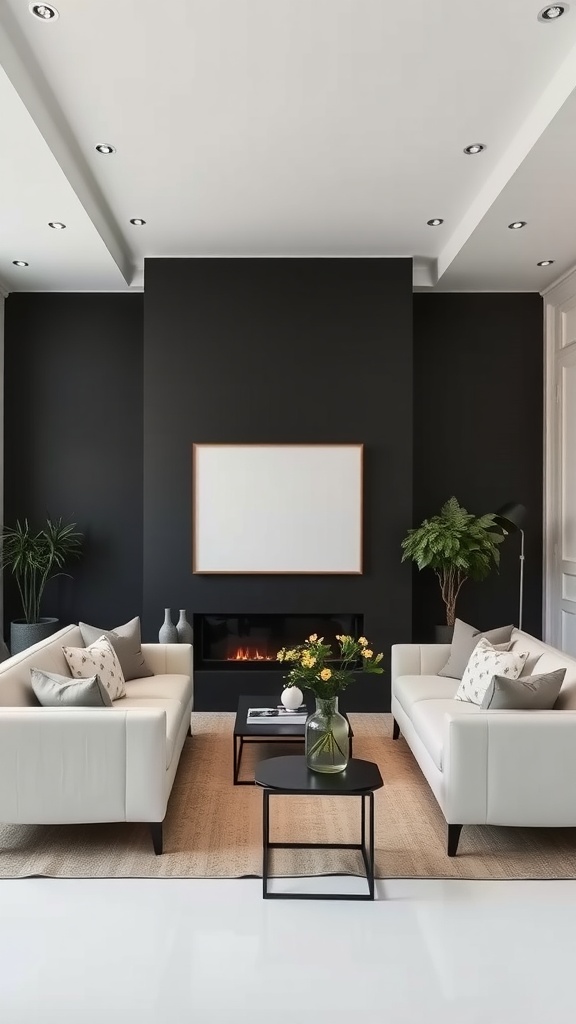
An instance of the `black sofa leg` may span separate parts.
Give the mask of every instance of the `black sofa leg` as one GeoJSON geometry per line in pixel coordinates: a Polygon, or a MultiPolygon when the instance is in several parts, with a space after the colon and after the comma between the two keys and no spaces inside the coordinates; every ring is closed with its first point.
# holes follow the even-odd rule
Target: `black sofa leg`
{"type": "Polygon", "coordinates": [[[395,740],[399,738],[400,734],[400,728],[396,720],[394,718],[393,720],[393,740],[395,740]]]}
{"type": "Polygon", "coordinates": [[[150,824],[150,829],[154,851],[156,855],[161,855],[163,852],[163,822],[155,822],[150,824]]]}
{"type": "Polygon", "coordinates": [[[459,824],[448,824],[447,851],[448,857],[456,857],[460,836],[463,826],[459,824]]]}

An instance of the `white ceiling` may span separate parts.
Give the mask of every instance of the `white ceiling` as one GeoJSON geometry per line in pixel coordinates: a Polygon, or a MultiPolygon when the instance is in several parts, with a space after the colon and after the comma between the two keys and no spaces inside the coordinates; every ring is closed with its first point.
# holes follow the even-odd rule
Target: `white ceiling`
{"type": "Polygon", "coordinates": [[[416,287],[444,290],[541,290],[576,264],[576,5],[555,23],[538,22],[539,0],[450,0],[131,0],[53,0],[61,16],[48,24],[30,16],[28,0],[0,0],[0,215],[0,285],[6,290],[120,290],[141,286],[144,256],[295,255],[414,256],[416,287]],[[488,150],[475,158],[463,155],[464,145],[485,142],[488,150]],[[118,152],[100,156],[94,146],[110,142],[118,152]],[[529,222],[522,231],[509,231],[506,225],[517,218],[529,222]],[[51,219],[68,224],[63,232],[47,228],[51,219]],[[425,225],[432,216],[445,218],[439,229],[425,225]],[[145,228],[131,227],[130,217],[146,218],[145,228]],[[545,270],[535,264],[547,257],[556,262],[545,270]],[[13,259],[27,260],[29,268],[14,268],[13,259]]]}

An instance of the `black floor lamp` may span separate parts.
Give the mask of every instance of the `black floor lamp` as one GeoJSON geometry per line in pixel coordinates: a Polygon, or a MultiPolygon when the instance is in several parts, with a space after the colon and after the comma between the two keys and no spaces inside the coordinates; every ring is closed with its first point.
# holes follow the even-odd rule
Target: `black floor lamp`
{"type": "Polygon", "coordinates": [[[520,567],[519,600],[519,605],[518,628],[522,630],[523,610],[524,566],[525,559],[524,548],[524,544],[525,538],[522,526],[526,517],[526,508],[521,504],[514,502],[508,502],[496,511],[495,515],[497,523],[506,533],[513,532],[519,532],[521,536],[520,567]]]}

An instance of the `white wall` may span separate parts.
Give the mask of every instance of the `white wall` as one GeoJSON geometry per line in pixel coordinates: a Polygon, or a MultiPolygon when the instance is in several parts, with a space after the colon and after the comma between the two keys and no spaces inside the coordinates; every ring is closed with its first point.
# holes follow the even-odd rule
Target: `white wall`
{"type": "MultiPolygon", "coordinates": [[[[3,527],[4,503],[4,303],[5,301],[3,292],[0,289],[0,531],[3,527]]],[[[3,634],[2,621],[3,623],[3,595],[2,578],[0,572],[0,638],[3,634]]]]}

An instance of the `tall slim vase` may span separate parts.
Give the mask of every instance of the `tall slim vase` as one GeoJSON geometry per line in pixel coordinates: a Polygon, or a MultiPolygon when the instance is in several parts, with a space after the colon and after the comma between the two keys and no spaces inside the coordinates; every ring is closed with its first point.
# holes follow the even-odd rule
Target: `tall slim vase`
{"type": "Polygon", "coordinates": [[[178,642],[178,635],[176,626],[172,621],[170,608],[166,608],[164,621],[159,631],[159,642],[165,644],[178,642]]]}
{"type": "Polygon", "coordinates": [[[179,619],[176,626],[178,641],[182,643],[192,644],[193,640],[193,627],[187,619],[186,609],[179,609],[179,619]]]}

